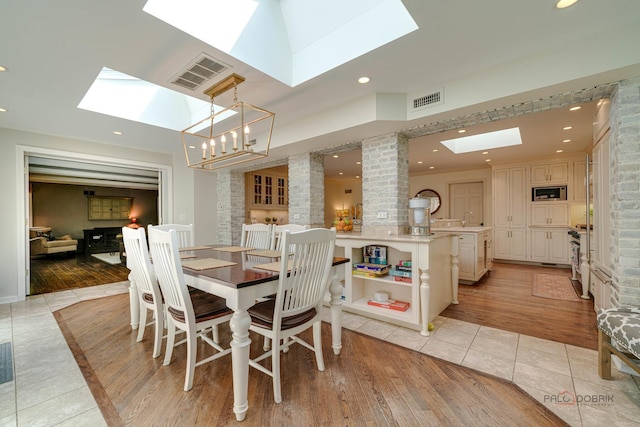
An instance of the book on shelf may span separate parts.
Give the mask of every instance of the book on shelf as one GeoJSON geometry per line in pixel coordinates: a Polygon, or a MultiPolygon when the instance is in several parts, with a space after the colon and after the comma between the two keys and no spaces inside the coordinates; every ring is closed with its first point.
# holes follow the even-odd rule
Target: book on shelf
{"type": "Polygon", "coordinates": [[[410,306],[410,303],[396,300],[390,300],[383,302],[378,301],[371,299],[366,302],[370,305],[382,308],[394,310],[399,311],[407,311],[410,306]]]}
{"type": "Polygon", "coordinates": [[[387,264],[387,246],[378,246],[368,245],[363,248],[363,258],[365,263],[378,264],[387,264]]]}
{"type": "Polygon", "coordinates": [[[409,267],[410,268],[412,267],[412,263],[411,260],[400,260],[397,264],[397,266],[409,267]]]}
{"type": "Polygon", "coordinates": [[[376,272],[365,271],[355,270],[356,269],[352,270],[352,275],[355,276],[373,278],[380,278],[384,277],[388,275],[388,272],[384,272],[380,273],[376,272]]]}
{"type": "Polygon", "coordinates": [[[392,276],[394,281],[398,282],[407,283],[412,283],[412,278],[410,277],[392,276]]]}
{"type": "Polygon", "coordinates": [[[395,266],[395,269],[399,271],[410,272],[412,272],[412,267],[410,266],[406,266],[398,264],[398,265],[395,266]]]}
{"type": "Polygon", "coordinates": [[[410,270],[408,271],[399,270],[396,265],[396,267],[390,269],[389,273],[393,276],[406,277],[410,278],[412,277],[412,273],[410,270]]]}
{"type": "Polygon", "coordinates": [[[387,264],[383,265],[379,264],[365,263],[353,263],[353,268],[359,271],[371,272],[380,273],[388,273],[391,268],[391,266],[387,264]]]}

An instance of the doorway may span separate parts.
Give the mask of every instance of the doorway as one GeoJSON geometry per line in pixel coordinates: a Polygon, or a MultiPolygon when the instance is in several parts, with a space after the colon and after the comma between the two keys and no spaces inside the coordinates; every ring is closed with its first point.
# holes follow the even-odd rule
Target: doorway
{"type": "Polygon", "coordinates": [[[457,218],[465,220],[467,226],[480,226],[485,224],[484,217],[484,182],[478,181],[476,182],[471,182],[455,183],[449,184],[449,196],[450,218],[457,218]]]}

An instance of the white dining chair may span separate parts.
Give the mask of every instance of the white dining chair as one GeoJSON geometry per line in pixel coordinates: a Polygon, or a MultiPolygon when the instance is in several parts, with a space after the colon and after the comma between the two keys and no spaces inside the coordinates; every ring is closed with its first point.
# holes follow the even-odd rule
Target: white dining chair
{"type": "Polygon", "coordinates": [[[176,230],[178,240],[178,244],[179,248],[184,248],[191,247],[195,246],[195,239],[194,224],[163,224],[154,226],[157,229],[163,231],[167,231],[172,229],[176,230]]]}
{"type": "Polygon", "coordinates": [[[271,249],[272,224],[242,224],[240,247],[248,247],[258,249],[271,249]]]}
{"type": "Polygon", "coordinates": [[[275,403],[282,402],[280,375],[281,368],[280,353],[296,342],[315,352],[315,357],[318,370],[323,371],[325,367],[323,357],[321,337],[321,309],[332,266],[336,235],[336,231],[316,228],[297,232],[285,231],[282,236],[282,251],[277,294],[274,298],[259,302],[248,310],[251,318],[250,330],[270,339],[272,343],[272,348],[249,362],[250,366],[272,377],[275,403]],[[311,327],[313,328],[313,346],[296,335],[311,327]],[[271,370],[258,363],[271,356],[271,370]]]}
{"type": "Polygon", "coordinates": [[[154,346],[152,356],[156,359],[160,354],[164,328],[164,310],[163,299],[150,258],[144,228],[133,229],[125,226],[122,230],[123,241],[127,258],[127,266],[131,271],[137,288],[140,311],[137,342],[142,341],[147,322],[148,311],[152,311],[153,319],[148,325],[155,324],[154,333],[154,346]]]}
{"type": "Polygon", "coordinates": [[[281,225],[272,225],[272,233],[270,241],[271,246],[270,249],[277,250],[281,250],[281,241],[280,239],[281,235],[284,231],[288,231],[293,232],[301,231],[311,228],[307,225],[289,224],[285,224],[281,225]]]}
{"type": "Polygon", "coordinates": [[[219,343],[217,326],[222,323],[227,322],[231,319],[233,311],[227,307],[225,299],[202,291],[194,290],[190,292],[186,284],[180,260],[177,233],[175,229],[163,231],[149,225],[149,244],[156,274],[167,308],[167,343],[165,352],[164,365],[170,364],[174,346],[187,342],[187,364],[185,378],[184,391],[192,389],[195,367],[217,359],[231,352],[231,348],[223,348],[219,343]],[[197,362],[197,337],[218,351],[214,354],[197,362]],[[186,339],[175,343],[176,328],[187,333],[186,339]],[[214,339],[206,335],[210,332],[214,339]]]}

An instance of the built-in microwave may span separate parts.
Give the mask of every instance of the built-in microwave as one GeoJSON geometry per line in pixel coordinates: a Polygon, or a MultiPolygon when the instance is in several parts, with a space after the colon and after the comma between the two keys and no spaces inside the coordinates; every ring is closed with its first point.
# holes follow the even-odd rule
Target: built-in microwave
{"type": "Polygon", "coordinates": [[[548,186],[546,187],[536,187],[532,188],[532,201],[567,201],[567,186],[548,186]]]}

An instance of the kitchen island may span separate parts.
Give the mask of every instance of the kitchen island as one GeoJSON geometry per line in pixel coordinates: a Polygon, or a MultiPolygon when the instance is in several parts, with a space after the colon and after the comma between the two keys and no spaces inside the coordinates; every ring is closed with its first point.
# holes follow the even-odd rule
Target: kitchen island
{"type": "Polygon", "coordinates": [[[465,284],[476,284],[493,266],[492,261],[493,227],[479,226],[452,226],[439,228],[432,227],[431,231],[437,235],[443,233],[454,233],[458,234],[459,242],[459,282],[465,284]]]}
{"type": "Polygon", "coordinates": [[[351,233],[337,234],[335,256],[351,259],[344,280],[343,309],[349,311],[380,320],[419,330],[422,335],[429,336],[429,323],[451,304],[457,304],[458,284],[458,235],[454,233],[439,232],[428,236],[396,235],[379,235],[351,233]],[[374,256],[379,265],[392,265],[394,272],[378,275],[357,269],[364,264],[372,264],[370,256],[374,256]],[[382,301],[386,296],[389,301],[382,301]]]}

